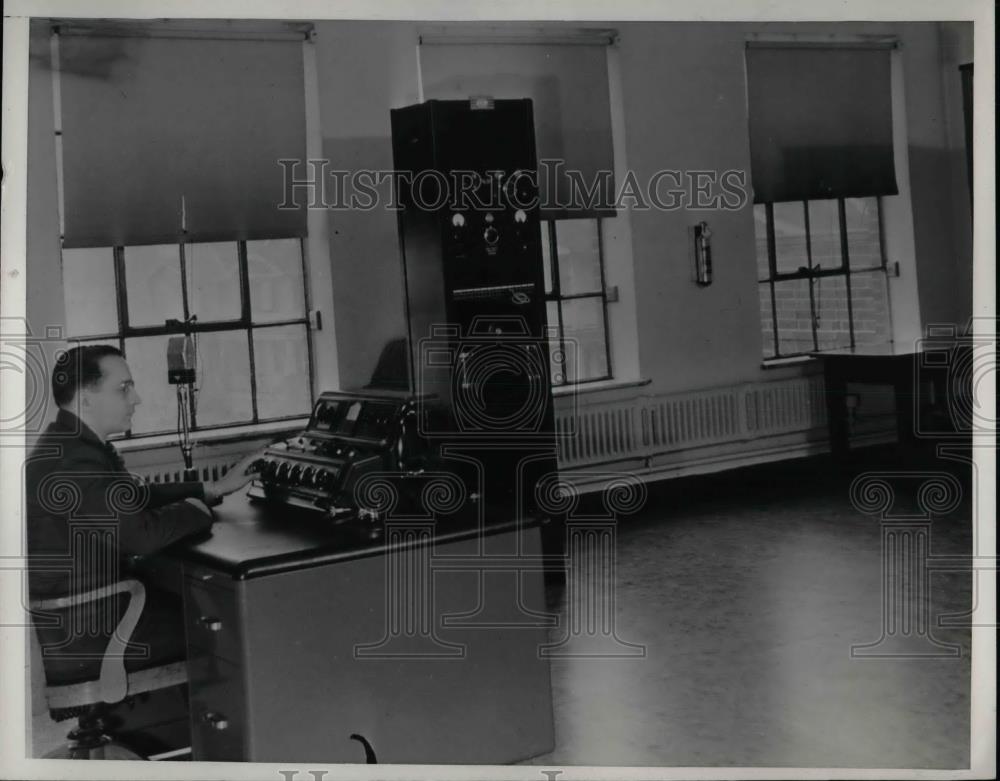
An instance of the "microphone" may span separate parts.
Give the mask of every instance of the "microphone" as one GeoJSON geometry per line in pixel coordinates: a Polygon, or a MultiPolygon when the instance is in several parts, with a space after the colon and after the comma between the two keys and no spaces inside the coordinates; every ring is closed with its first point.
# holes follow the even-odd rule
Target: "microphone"
{"type": "Polygon", "coordinates": [[[193,340],[189,335],[183,336],[173,336],[169,338],[167,349],[168,383],[176,385],[185,384],[191,384],[195,382],[195,372],[196,360],[193,340]]]}

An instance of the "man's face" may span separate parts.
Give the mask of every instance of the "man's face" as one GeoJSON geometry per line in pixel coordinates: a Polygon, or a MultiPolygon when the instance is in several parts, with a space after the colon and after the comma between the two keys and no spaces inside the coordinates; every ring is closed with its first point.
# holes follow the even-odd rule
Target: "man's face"
{"type": "Polygon", "coordinates": [[[80,410],[85,422],[101,436],[106,436],[126,431],[131,428],[132,418],[135,407],[142,402],[136,391],[128,365],[123,358],[116,356],[106,356],[99,360],[103,377],[98,384],[89,388],[81,388],[80,410]]]}

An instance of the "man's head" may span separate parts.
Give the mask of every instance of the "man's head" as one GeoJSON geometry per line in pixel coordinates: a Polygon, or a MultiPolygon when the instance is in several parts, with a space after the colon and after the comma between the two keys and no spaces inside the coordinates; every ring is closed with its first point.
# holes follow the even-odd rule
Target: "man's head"
{"type": "Polygon", "coordinates": [[[58,357],[52,376],[53,397],[57,405],[74,413],[102,438],[128,430],[131,426],[132,413],[141,400],[136,392],[129,368],[120,350],[109,345],[91,345],[73,348],[58,357]]]}

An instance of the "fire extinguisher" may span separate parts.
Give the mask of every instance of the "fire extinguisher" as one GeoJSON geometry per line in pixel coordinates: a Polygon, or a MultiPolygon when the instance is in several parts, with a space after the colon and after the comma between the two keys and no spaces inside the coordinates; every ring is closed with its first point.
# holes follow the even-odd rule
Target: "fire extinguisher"
{"type": "Polygon", "coordinates": [[[695,282],[701,286],[706,286],[712,283],[712,263],[710,238],[711,233],[706,221],[700,221],[694,228],[695,254],[695,282]]]}

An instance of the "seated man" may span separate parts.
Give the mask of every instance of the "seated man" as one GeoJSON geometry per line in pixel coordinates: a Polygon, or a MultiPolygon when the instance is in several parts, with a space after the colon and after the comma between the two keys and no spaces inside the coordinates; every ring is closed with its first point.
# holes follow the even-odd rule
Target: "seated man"
{"type": "MultiPolygon", "coordinates": [[[[40,437],[26,465],[25,489],[30,591],[33,600],[78,594],[120,580],[123,557],[152,554],[187,536],[208,531],[214,522],[210,507],[250,481],[249,467],[257,455],[248,456],[218,481],[153,485],[131,476],[107,436],[129,430],[134,409],[141,401],[121,351],[103,345],[71,348],[57,360],[52,377],[52,394],[59,409],[56,418],[40,437]]],[[[103,652],[128,604],[128,595],[119,595],[69,609],[56,627],[36,619],[47,681],[51,686],[98,679],[103,652]]],[[[146,603],[126,654],[126,670],[133,671],[183,659],[185,635],[180,597],[148,587],[146,603]]]]}

